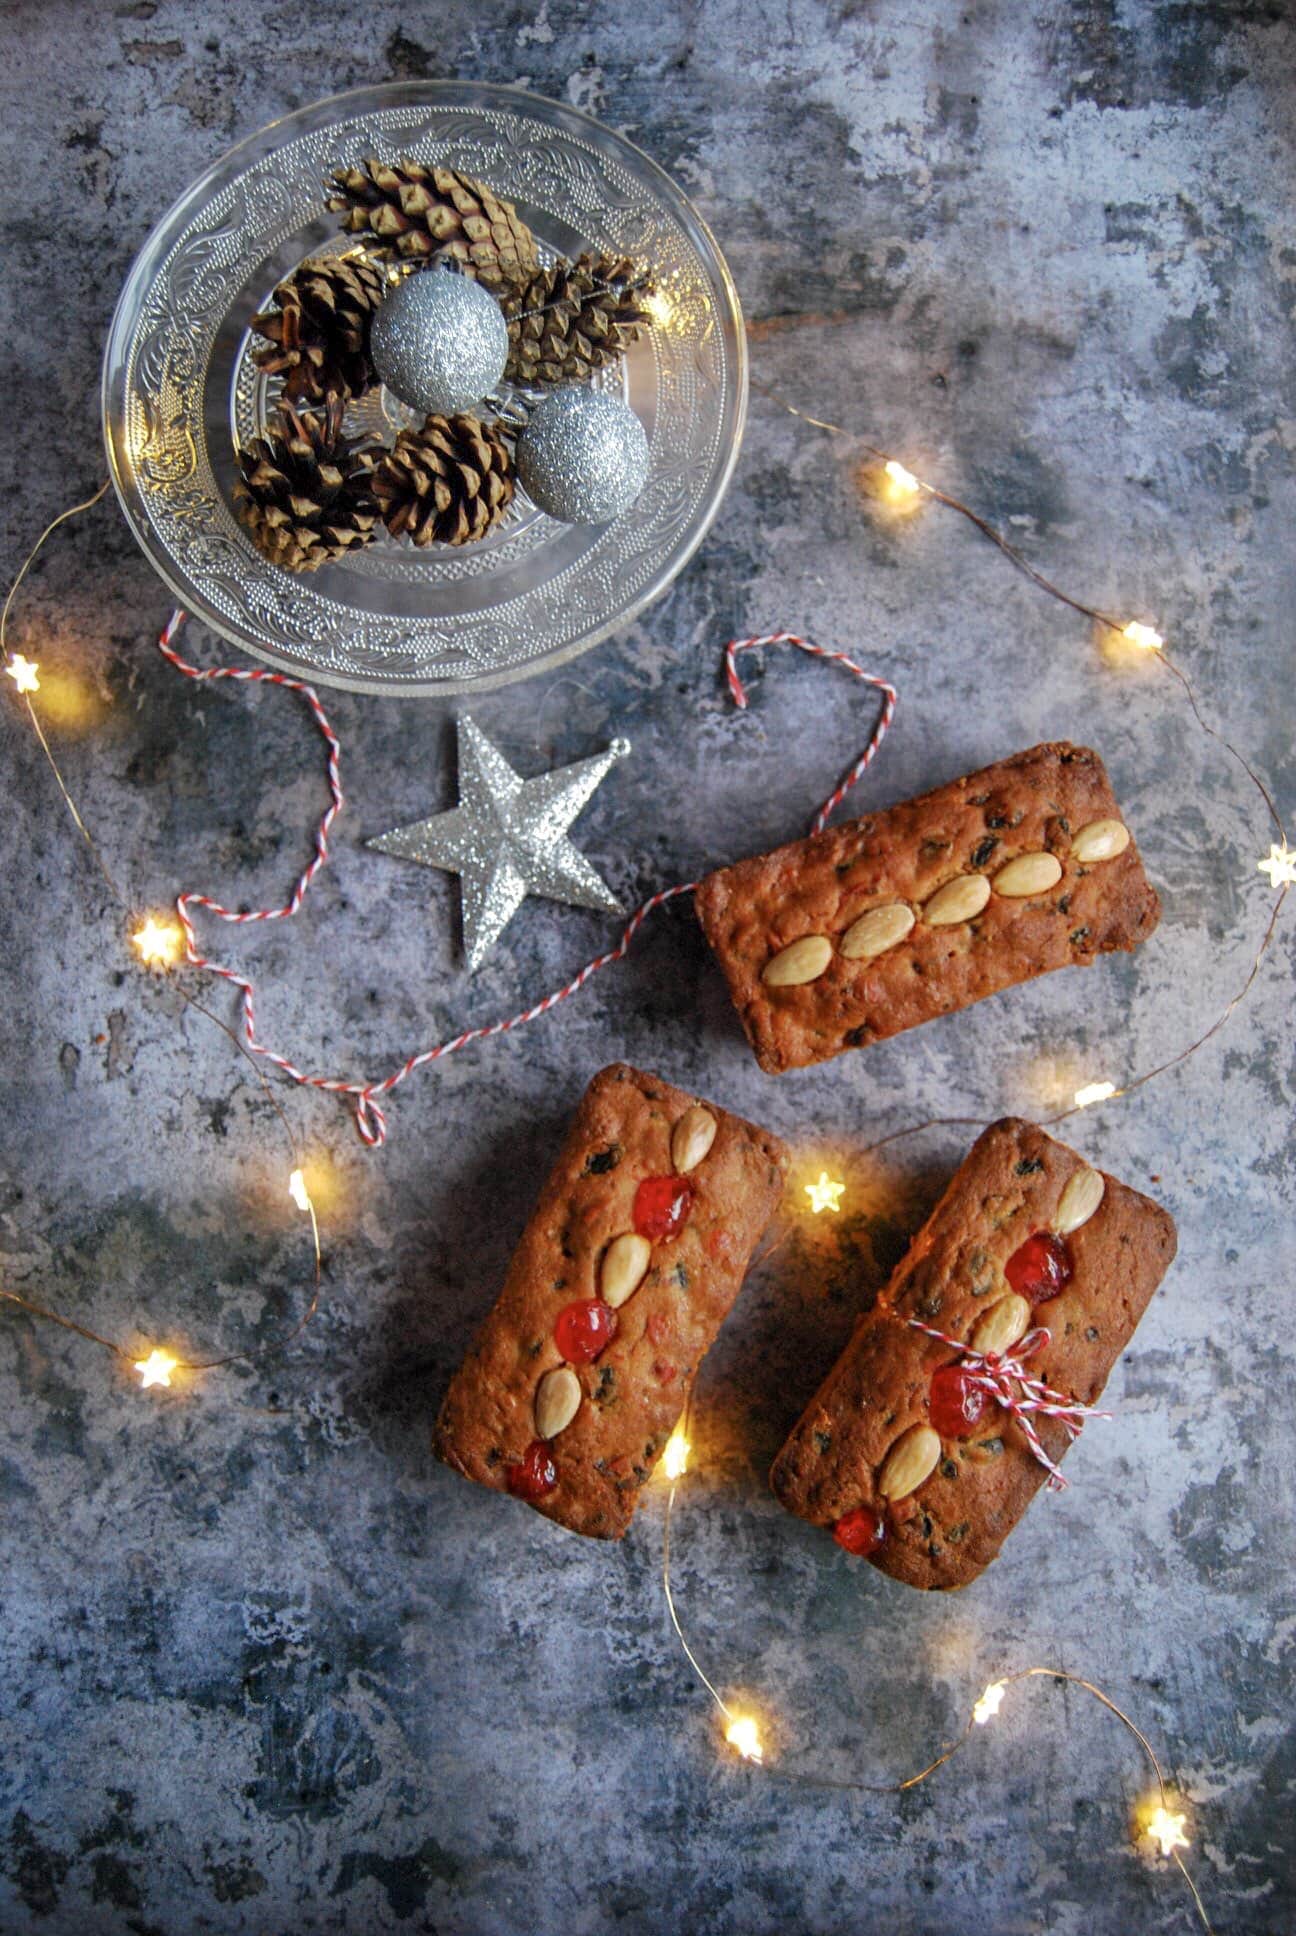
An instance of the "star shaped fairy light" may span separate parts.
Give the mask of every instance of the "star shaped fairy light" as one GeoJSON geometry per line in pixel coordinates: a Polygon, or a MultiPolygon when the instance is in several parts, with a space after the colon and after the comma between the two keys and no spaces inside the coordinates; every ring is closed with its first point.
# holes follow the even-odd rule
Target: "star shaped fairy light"
{"type": "Polygon", "coordinates": [[[1169,1857],[1178,1849],[1187,1849],[1191,1844],[1183,1832],[1186,1820],[1185,1814],[1181,1812],[1172,1812],[1159,1804],[1153,1811],[1144,1830],[1145,1836],[1158,1843],[1162,1857],[1169,1857]]]}
{"type": "Polygon", "coordinates": [[[141,1389],[157,1386],[170,1387],[172,1371],[177,1368],[178,1361],[165,1351],[154,1348],[146,1359],[135,1361],[134,1366],[141,1378],[141,1389]]]}
{"type": "Polygon", "coordinates": [[[150,915],[141,927],[131,935],[131,941],[143,961],[149,966],[168,967],[175,958],[179,947],[180,937],[176,928],[158,922],[150,915]]]}
{"type": "Polygon", "coordinates": [[[815,1216],[825,1211],[839,1213],[841,1197],[845,1190],[845,1184],[830,1178],[826,1172],[821,1171],[817,1181],[802,1186],[810,1201],[810,1207],[815,1216]]]}
{"type": "Polygon", "coordinates": [[[1280,845],[1272,844],[1267,857],[1256,864],[1258,871],[1267,874],[1272,888],[1296,883],[1296,854],[1289,849],[1285,839],[1280,845]]]}
{"type": "Polygon", "coordinates": [[[618,738],[604,753],[528,780],[519,776],[469,717],[458,721],[459,807],[396,829],[366,843],[377,851],[460,874],[464,949],[470,971],[479,967],[528,893],[617,914],[622,905],[566,833],[611,767],[629,752],[629,742],[618,738]]]}
{"type": "Polygon", "coordinates": [[[38,665],[28,660],[21,654],[13,654],[5,668],[6,674],[13,679],[18,693],[26,695],[39,691],[38,665]]]}
{"type": "Polygon", "coordinates": [[[973,1707],[973,1721],[979,1725],[984,1725],[999,1712],[1006,1692],[1006,1685],[1002,1682],[990,1683],[973,1707]]]}

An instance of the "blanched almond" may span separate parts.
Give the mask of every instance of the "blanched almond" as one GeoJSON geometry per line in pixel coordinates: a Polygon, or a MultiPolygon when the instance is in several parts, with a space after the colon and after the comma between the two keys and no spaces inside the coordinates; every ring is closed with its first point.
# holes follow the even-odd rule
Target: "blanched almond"
{"type": "Polygon", "coordinates": [[[671,1157],[676,1173],[685,1174],[693,1170],[709,1152],[716,1136],[718,1125],[715,1116],[703,1106],[695,1104],[689,1107],[674,1126],[671,1141],[671,1157]]]}
{"type": "Polygon", "coordinates": [[[762,973],[762,981],[769,987],[798,986],[820,978],[828,966],[832,956],[832,945],[827,937],[820,935],[802,936],[777,953],[766,965],[762,973]]]}
{"type": "Polygon", "coordinates": [[[1015,898],[1031,896],[1048,891],[1061,879],[1063,869],[1060,862],[1053,854],[1041,851],[1022,855],[1010,861],[995,874],[993,884],[995,891],[1001,895],[1015,898]]]}
{"type": "Polygon", "coordinates": [[[1128,828],[1117,818],[1105,818],[1089,823],[1077,832],[1072,842],[1072,854],[1081,864],[1090,864],[1116,857],[1128,847],[1131,838],[1128,828]]]}
{"type": "Polygon", "coordinates": [[[882,1465],[878,1480],[878,1491],[890,1501],[902,1499],[914,1491],[933,1470],[941,1454],[941,1441],[934,1429],[927,1425],[917,1424],[910,1428],[893,1443],[882,1465]]]}
{"type": "Polygon", "coordinates": [[[1087,1167],[1075,1172],[1064,1187],[1054,1219],[1054,1230],[1060,1234],[1065,1235],[1079,1228],[1095,1214],[1104,1196],[1105,1182],[1101,1174],[1087,1167]]]}
{"type": "Polygon", "coordinates": [[[582,1391],[577,1374],[567,1365],[548,1371],[540,1380],[536,1389],[534,1404],[534,1417],[538,1436],[546,1440],[552,1439],[562,1432],[575,1416],[581,1403],[582,1391]]]}
{"type": "Polygon", "coordinates": [[[604,1254],[599,1276],[599,1293],[603,1301],[613,1309],[620,1308],[637,1289],[649,1266],[652,1247],[647,1239],[636,1232],[626,1232],[614,1238],[604,1254]]]}
{"type": "Polygon", "coordinates": [[[990,897],[990,884],[984,875],[975,874],[957,877],[943,886],[928,900],[923,909],[923,917],[929,926],[953,925],[972,919],[984,909],[990,897]]]}
{"type": "Polygon", "coordinates": [[[1001,1298],[982,1314],[972,1333],[969,1342],[972,1350],[983,1354],[1002,1353],[1021,1339],[1030,1325],[1031,1307],[1025,1298],[1012,1292],[1001,1298]]]}
{"type": "Polygon", "coordinates": [[[915,916],[911,908],[901,902],[871,909],[861,916],[845,931],[839,943],[839,951],[845,958],[853,960],[873,958],[894,946],[908,935],[915,924],[915,916]]]}

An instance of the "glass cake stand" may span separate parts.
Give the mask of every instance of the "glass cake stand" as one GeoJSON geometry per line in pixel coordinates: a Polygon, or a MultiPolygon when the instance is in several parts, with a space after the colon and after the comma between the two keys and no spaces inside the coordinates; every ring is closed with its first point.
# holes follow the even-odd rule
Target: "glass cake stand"
{"type": "MultiPolygon", "coordinates": [[[[692,204],[666,174],[628,141],[575,110],[521,90],[482,84],[414,82],[353,90],[274,122],[212,165],[159,222],[134,263],[114,314],[103,366],[103,427],[116,494],[139,543],[179,603],[237,646],[292,674],[357,691],[436,696],[499,685],[568,660],[628,621],[665,590],[692,555],[716,514],[737,458],[746,412],[747,364],[739,298],[718,247],[692,204]],[[252,363],[249,320],[303,256],[355,246],[324,206],[324,177],[371,154],[454,165],[517,204],[545,259],[593,248],[651,263],[658,289],[652,326],[601,381],[627,398],[649,435],[650,471],[644,492],[627,513],[603,527],[565,527],[541,513],[520,492],[506,521],[480,545],[417,551],[387,537],[310,575],[291,575],[262,559],[233,515],[234,447],[262,430],[279,388],[252,363]]],[[[383,389],[352,406],[346,428],[391,436],[413,416],[383,389]]]]}

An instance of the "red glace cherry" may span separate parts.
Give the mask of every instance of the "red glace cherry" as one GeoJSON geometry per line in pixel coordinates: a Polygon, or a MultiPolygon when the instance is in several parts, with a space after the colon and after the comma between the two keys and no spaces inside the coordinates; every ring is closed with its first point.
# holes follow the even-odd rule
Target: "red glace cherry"
{"type": "Polygon", "coordinates": [[[667,1240],[676,1236],[688,1217],[693,1205],[695,1193],[692,1184],[684,1177],[673,1175],[657,1175],[646,1178],[639,1184],[634,1201],[633,1221],[636,1232],[650,1241],[667,1240]]]}
{"type": "Polygon", "coordinates": [[[545,1441],[537,1439],[531,1442],[521,1460],[510,1464],[507,1469],[507,1481],[510,1492],[523,1499],[534,1500],[542,1498],[556,1487],[558,1479],[557,1470],[545,1441]]]}
{"type": "Polygon", "coordinates": [[[1073,1267],[1069,1251],[1063,1239],[1053,1232],[1040,1231],[1032,1234],[1008,1260],[1004,1268],[1007,1279],[1013,1290],[1034,1305],[1047,1301],[1059,1294],[1072,1279],[1073,1267]]]}
{"type": "Polygon", "coordinates": [[[882,1518],[868,1506],[862,1506],[845,1513],[833,1526],[833,1538],[845,1551],[858,1556],[866,1556],[877,1550],[884,1540],[885,1528],[882,1518]]]}
{"type": "Polygon", "coordinates": [[[569,1364],[592,1363],[616,1335],[618,1321],[615,1311],[598,1298],[571,1302],[561,1310],[555,1322],[554,1335],[559,1352],[569,1364]]]}
{"type": "Polygon", "coordinates": [[[966,1368],[958,1365],[945,1365],[932,1375],[929,1398],[929,1417],[932,1428],[943,1438],[961,1438],[967,1436],[975,1429],[989,1401],[988,1394],[974,1383],[966,1368]]]}

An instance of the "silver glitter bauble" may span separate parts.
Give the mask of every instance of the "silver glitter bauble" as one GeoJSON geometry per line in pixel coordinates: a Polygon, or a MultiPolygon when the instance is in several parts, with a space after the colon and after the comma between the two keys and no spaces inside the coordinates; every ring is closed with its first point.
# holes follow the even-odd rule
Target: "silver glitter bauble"
{"type": "Polygon", "coordinates": [[[556,390],[538,405],[519,438],[516,450],[517,477],[538,508],[568,524],[597,524],[611,521],[628,509],[642,491],[649,471],[648,441],[641,422],[625,402],[609,394],[573,385],[556,390]]]}
{"type": "Polygon", "coordinates": [[[441,268],[411,273],[387,295],[373,319],[370,332],[370,358],[381,380],[401,401],[427,414],[452,415],[476,405],[501,382],[509,351],[508,329],[498,302],[474,280],[441,268]]]}

